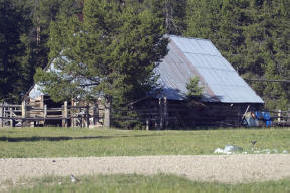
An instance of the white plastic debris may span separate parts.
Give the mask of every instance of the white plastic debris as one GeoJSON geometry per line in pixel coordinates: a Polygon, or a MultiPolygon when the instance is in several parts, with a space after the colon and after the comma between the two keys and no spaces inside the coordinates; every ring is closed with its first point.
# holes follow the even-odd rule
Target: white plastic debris
{"type": "Polygon", "coordinates": [[[17,127],[21,127],[22,125],[21,121],[20,123],[19,121],[18,123],[14,125],[17,127]]]}
{"type": "Polygon", "coordinates": [[[265,149],[260,152],[263,153],[270,154],[271,152],[271,150],[269,149],[265,149]]]}
{"type": "Polygon", "coordinates": [[[242,148],[238,146],[230,145],[226,145],[224,149],[220,148],[215,149],[214,153],[217,154],[225,154],[229,155],[235,153],[247,154],[251,153],[258,154],[268,154],[275,153],[273,154],[279,153],[286,154],[290,153],[286,150],[280,151],[276,149],[271,149],[255,150],[254,151],[253,147],[251,151],[243,151],[243,148],[242,148]]]}
{"type": "Polygon", "coordinates": [[[284,154],[288,154],[288,151],[287,150],[283,150],[282,153],[284,154]]]}
{"type": "Polygon", "coordinates": [[[214,153],[221,154],[227,154],[227,155],[239,152],[242,152],[243,150],[244,149],[238,146],[232,145],[226,145],[224,149],[218,148],[214,151],[214,153]]]}
{"type": "Polygon", "coordinates": [[[220,154],[224,153],[224,150],[220,148],[218,148],[213,152],[215,153],[219,153],[217,154],[222,153],[220,154]]]}
{"type": "Polygon", "coordinates": [[[231,153],[238,152],[242,152],[243,150],[244,149],[238,146],[232,145],[226,145],[224,149],[225,152],[233,152],[231,153]]]}

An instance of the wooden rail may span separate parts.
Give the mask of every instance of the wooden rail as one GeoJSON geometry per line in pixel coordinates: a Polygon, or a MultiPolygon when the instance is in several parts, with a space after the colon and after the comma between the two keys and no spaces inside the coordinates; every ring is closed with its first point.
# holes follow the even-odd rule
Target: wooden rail
{"type": "MultiPolygon", "coordinates": [[[[109,105],[105,107],[96,105],[86,105],[82,104],[78,106],[72,102],[71,106],[65,101],[61,107],[62,108],[48,108],[46,104],[31,105],[24,102],[20,105],[0,104],[0,127],[8,126],[12,127],[17,126],[22,126],[43,125],[53,122],[57,122],[64,127],[73,126],[89,127],[90,125],[103,124],[110,125],[110,119],[105,119],[106,117],[110,117],[109,105]],[[99,113],[101,109],[103,113],[99,113]]],[[[154,106],[152,102],[147,105],[140,106],[140,107],[133,110],[138,114],[139,118],[123,117],[124,121],[133,119],[137,119],[146,124],[146,130],[151,126],[157,129],[166,129],[170,124],[174,124],[181,121],[188,122],[195,121],[190,118],[188,118],[184,110],[185,106],[169,103],[166,98],[161,98],[158,100],[154,101],[154,106]]],[[[230,111],[222,110],[226,113],[213,113],[210,117],[202,115],[196,114],[196,116],[200,122],[208,124],[220,122],[220,123],[225,125],[227,123],[219,120],[238,120],[243,116],[238,114],[231,114],[230,111]]],[[[271,120],[278,125],[290,125],[290,111],[283,111],[279,110],[277,111],[271,111],[271,120]]],[[[111,109],[116,112],[131,111],[127,109],[111,109]]],[[[112,120],[121,119],[112,117],[112,120]]],[[[239,125],[240,121],[236,124],[239,125]]]]}
{"type": "Polygon", "coordinates": [[[65,101],[61,108],[47,108],[47,105],[41,105],[44,107],[36,107],[32,105],[28,105],[24,102],[20,105],[0,104],[0,127],[8,126],[13,127],[21,125],[22,126],[26,126],[34,124],[37,122],[42,121],[44,125],[46,121],[50,120],[61,121],[63,127],[68,127],[68,123],[73,119],[77,119],[80,121],[75,121],[80,123],[82,128],[83,126],[90,127],[90,119],[99,120],[100,118],[99,114],[95,113],[96,106],[68,106],[67,102],[65,101]],[[15,123],[18,122],[18,125],[15,123]]]}

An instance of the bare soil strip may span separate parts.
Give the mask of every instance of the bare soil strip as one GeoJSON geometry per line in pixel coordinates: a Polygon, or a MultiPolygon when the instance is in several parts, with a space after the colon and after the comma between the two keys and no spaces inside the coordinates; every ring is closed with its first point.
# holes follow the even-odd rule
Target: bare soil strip
{"type": "Polygon", "coordinates": [[[104,174],[135,174],[152,175],[160,173],[173,174],[186,177],[192,180],[205,181],[216,181],[226,183],[235,183],[259,181],[274,180],[290,177],[290,154],[273,154],[263,155],[259,155],[216,155],[194,156],[163,156],[113,157],[83,157],[61,158],[23,158],[0,159],[0,185],[4,183],[8,180],[15,182],[19,180],[34,177],[40,177],[49,175],[64,176],[73,174],[77,176],[83,175],[104,174]]]}

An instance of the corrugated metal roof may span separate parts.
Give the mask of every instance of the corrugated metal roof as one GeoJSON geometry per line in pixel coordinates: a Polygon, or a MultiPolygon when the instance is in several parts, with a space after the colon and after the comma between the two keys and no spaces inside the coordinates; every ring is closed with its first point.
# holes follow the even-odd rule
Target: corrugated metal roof
{"type": "Polygon", "coordinates": [[[43,93],[41,90],[42,88],[37,84],[35,84],[31,90],[30,90],[28,95],[29,97],[34,99],[39,97],[44,94],[43,93]]]}
{"type": "MultiPolygon", "coordinates": [[[[169,99],[176,100],[183,100],[187,91],[186,85],[190,78],[197,76],[201,79],[200,83],[204,88],[203,100],[211,102],[236,103],[264,103],[263,101],[238,74],[227,60],[220,53],[210,40],[194,38],[187,38],[176,36],[169,36],[170,41],[168,45],[169,52],[155,70],[155,73],[160,74],[159,82],[163,88],[163,93],[161,94],[169,99]]],[[[43,94],[40,86],[36,84],[30,91],[29,94],[30,98],[35,98],[43,94]]],[[[55,70],[52,62],[46,70],[55,70]]]]}
{"type": "Polygon", "coordinates": [[[254,91],[239,75],[232,66],[221,54],[210,40],[193,38],[188,38],[170,35],[169,38],[170,41],[168,46],[169,52],[161,62],[155,72],[159,73],[160,77],[158,81],[164,89],[162,95],[167,97],[168,99],[177,100],[183,100],[187,91],[186,84],[190,78],[197,76],[201,79],[200,83],[204,88],[203,100],[210,102],[237,103],[264,103],[263,101],[254,91]]]}
{"type": "MultiPolygon", "coordinates": [[[[33,88],[29,91],[28,95],[29,97],[34,99],[39,97],[45,94],[42,92],[43,88],[43,87],[38,84],[34,84],[33,88]]],[[[55,69],[54,64],[54,59],[44,70],[48,72],[60,72],[59,70],[55,69]]]]}
{"type": "MultiPolygon", "coordinates": [[[[43,88],[43,87],[38,84],[34,84],[33,88],[31,88],[28,94],[29,97],[32,98],[37,98],[45,94],[42,92],[43,88]]],[[[61,71],[55,68],[55,60],[53,60],[44,70],[48,72],[54,72],[58,74],[59,73],[61,73],[61,71]]],[[[93,84],[93,82],[91,80],[83,78],[76,78],[71,82],[78,82],[80,86],[81,85],[86,85],[93,84]]],[[[71,76],[69,75],[63,74],[64,77],[70,79],[71,79],[71,76]]],[[[65,57],[63,55],[62,59],[67,62],[70,61],[65,57]]],[[[87,91],[91,91],[89,86],[88,86],[83,89],[86,89],[87,91]]]]}

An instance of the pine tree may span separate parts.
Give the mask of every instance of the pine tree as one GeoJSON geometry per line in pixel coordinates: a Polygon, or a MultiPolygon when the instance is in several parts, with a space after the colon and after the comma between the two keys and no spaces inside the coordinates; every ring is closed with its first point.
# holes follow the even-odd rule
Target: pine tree
{"type": "Polygon", "coordinates": [[[220,8],[222,5],[222,1],[218,0],[209,0],[203,1],[193,0],[189,0],[187,1],[186,10],[186,23],[187,29],[182,33],[186,36],[188,36],[200,38],[205,38],[209,39],[214,40],[218,39],[217,33],[219,30],[219,24],[221,21],[220,16],[221,18],[220,11],[221,12],[220,8]]]}
{"type": "MultiPolygon", "coordinates": [[[[287,26],[288,19],[287,12],[283,11],[286,5],[284,1],[256,1],[250,3],[251,17],[253,18],[250,24],[245,28],[244,33],[246,38],[245,43],[245,47],[241,50],[246,59],[244,65],[245,76],[252,78],[275,79],[287,79],[289,76],[289,61],[287,64],[287,53],[289,53],[289,41],[286,34],[289,34],[289,30],[287,26]]],[[[252,85],[259,94],[262,95],[266,103],[266,107],[270,109],[281,109],[279,108],[287,109],[287,103],[289,106],[289,95],[288,90],[289,85],[277,83],[263,82],[257,82],[252,84],[252,85]]]]}
{"type": "Polygon", "coordinates": [[[21,4],[17,4],[16,1],[0,0],[0,76],[0,100],[4,100],[10,102],[19,102],[21,98],[25,91],[23,89],[27,81],[26,77],[25,60],[26,46],[25,42],[28,36],[29,29],[32,24],[31,20],[27,17],[28,13],[26,8],[21,4]]]}
{"type": "Polygon", "coordinates": [[[64,17],[80,14],[82,7],[82,0],[33,0],[31,7],[31,11],[33,22],[33,29],[30,31],[33,35],[30,41],[31,51],[30,56],[30,63],[33,67],[33,74],[35,73],[35,69],[38,67],[45,68],[49,61],[48,53],[49,53],[48,41],[49,39],[49,27],[51,22],[56,21],[57,16],[61,15],[64,17]]]}
{"type": "MultiPolygon", "coordinates": [[[[162,27],[162,20],[158,18],[149,10],[138,9],[134,6],[101,0],[87,0],[84,5],[83,16],[83,21],[80,21],[78,17],[73,17],[69,18],[61,17],[59,21],[52,23],[50,35],[50,56],[54,61],[54,68],[58,71],[54,72],[44,72],[39,69],[36,75],[36,80],[45,87],[44,91],[50,95],[54,100],[62,100],[72,98],[80,98],[83,100],[95,99],[101,95],[105,98],[107,102],[112,101],[113,109],[119,109],[130,101],[142,97],[155,86],[153,70],[156,66],[158,61],[166,54],[167,39],[163,37],[164,31],[162,27]],[[89,89],[80,85],[88,82],[92,85],[89,89]]],[[[118,117],[127,115],[116,113],[118,117]]]]}
{"type": "Polygon", "coordinates": [[[202,97],[203,91],[204,88],[200,86],[199,81],[200,83],[200,79],[198,77],[194,77],[189,80],[189,81],[186,85],[186,89],[188,90],[187,95],[186,93],[188,99],[190,100],[194,99],[198,99],[198,100],[202,97]]]}
{"type": "Polygon", "coordinates": [[[0,3],[1,7],[0,30],[0,39],[1,43],[0,50],[0,72],[1,76],[0,83],[0,99],[15,103],[19,103],[25,93],[33,84],[33,76],[37,67],[46,67],[48,60],[48,55],[49,49],[47,45],[49,30],[49,26],[50,22],[55,20],[57,15],[71,15],[76,13],[81,7],[80,0],[64,0],[66,1],[58,0],[13,0],[9,1],[5,0],[1,0],[0,3]]]}
{"type": "MultiPolygon", "coordinates": [[[[186,20],[187,28],[184,32],[184,35],[211,39],[226,58],[232,63],[234,67],[244,78],[265,79],[289,79],[289,51],[289,17],[289,1],[272,0],[274,1],[260,0],[252,1],[246,0],[200,1],[194,0],[187,0],[187,11],[186,20]]],[[[266,108],[273,109],[281,108],[285,109],[289,108],[289,84],[284,83],[254,82],[249,82],[254,89],[266,101],[266,108]]]]}
{"type": "Polygon", "coordinates": [[[186,28],[184,20],[186,15],[186,0],[158,0],[160,1],[153,0],[149,0],[150,9],[155,13],[157,14],[157,16],[163,20],[163,24],[166,30],[166,33],[169,34],[181,35],[181,34],[185,29],[186,28]]]}

